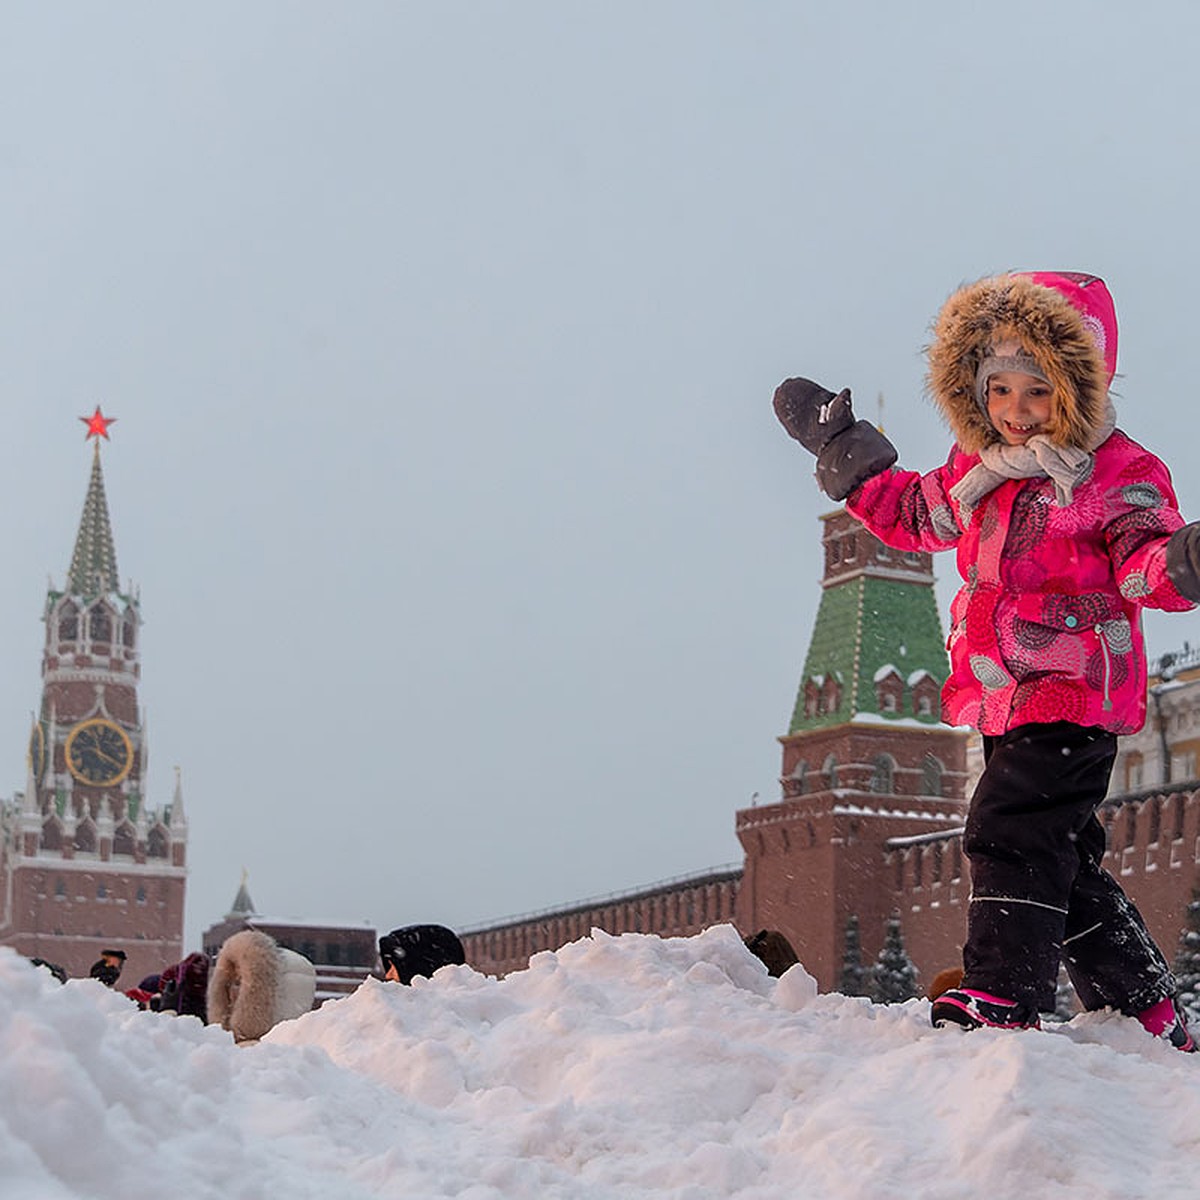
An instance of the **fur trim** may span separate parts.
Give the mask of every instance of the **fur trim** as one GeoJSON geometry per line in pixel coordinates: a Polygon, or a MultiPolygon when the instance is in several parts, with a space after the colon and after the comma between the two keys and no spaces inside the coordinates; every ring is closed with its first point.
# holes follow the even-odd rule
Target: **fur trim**
{"type": "Polygon", "coordinates": [[[283,962],[279,949],[273,938],[257,930],[245,929],[233,935],[222,945],[210,980],[208,994],[208,1014],[210,1022],[230,1031],[238,1043],[259,1039],[276,1023],[276,1005],[283,962]]]}
{"type": "Polygon", "coordinates": [[[963,451],[973,454],[1001,438],[975,399],[976,372],[993,345],[1014,340],[1035,360],[1055,391],[1055,411],[1046,433],[1059,446],[1082,447],[1105,417],[1109,375],[1103,351],[1099,348],[1080,311],[1060,292],[1016,274],[986,278],[960,288],[946,301],[933,326],[934,339],[928,350],[928,387],[963,451]]]}

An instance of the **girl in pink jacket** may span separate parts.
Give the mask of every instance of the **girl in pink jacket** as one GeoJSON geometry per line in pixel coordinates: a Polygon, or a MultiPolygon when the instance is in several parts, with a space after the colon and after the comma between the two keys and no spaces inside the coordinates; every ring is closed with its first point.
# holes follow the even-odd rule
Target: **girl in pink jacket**
{"type": "Polygon", "coordinates": [[[1200,524],[1184,525],[1164,463],[1116,428],[1109,388],[1116,368],[1117,324],[1111,296],[1100,278],[1076,273],[1035,272],[995,276],[965,286],[948,299],[934,325],[928,384],[956,439],[945,465],[924,475],[895,468],[896,451],[875,427],[853,417],[848,388],[837,395],[804,378],[785,381],[775,393],[775,410],[788,432],[817,456],[817,482],[881,540],[900,550],[954,550],[963,585],[951,605],[950,674],[941,694],[945,721],[974,727],[982,733],[986,766],[970,804],[963,844],[973,876],[962,985],[938,997],[931,1012],[934,1025],[1036,1028],[1039,1011],[1052,1011],[1060,959],[1086,1009],[1117,1008],[1184,1051],[1196,1048],[1175,998],[1176,981],[1133,904],[1101,865],[1106,841],[1095,811],[1107,792],[1118,736],[1144,724],[1147,677],[1139,608],[1187,610],[1200,600],[1200,524]]]}

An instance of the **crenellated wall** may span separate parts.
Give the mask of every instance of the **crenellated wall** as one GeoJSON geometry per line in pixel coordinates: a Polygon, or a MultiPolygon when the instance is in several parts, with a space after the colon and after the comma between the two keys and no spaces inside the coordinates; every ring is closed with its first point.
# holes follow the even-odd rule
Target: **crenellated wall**
{"type": "Polygon", "coordinates": [[[693,935],[714,924],[733,923],[741,868],[728,867],[657,883],[646,888],[584,901],[566,908],[526,914],[459,932],[470,964],[478,970],[499,976],[526,967],[532,955],[544,950],[553,950],[590,935],[594,928],[615,935],[626,933],[651,933],[666,937],[693,935]]]}

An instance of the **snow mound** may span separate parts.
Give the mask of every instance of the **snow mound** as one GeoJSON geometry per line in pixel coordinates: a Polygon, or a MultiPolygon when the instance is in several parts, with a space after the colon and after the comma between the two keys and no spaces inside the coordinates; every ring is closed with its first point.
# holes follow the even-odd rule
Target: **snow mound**
{"type": "Polygon", "coordinates": [[[533,959],[528,969],[499,980],[453,966],[409,988],[369,980],[353,995],[275,1029],[257,1046],[235,1047],[224,1032],[191,1019],[144,1012],[89,979],[60,984],[9,950],[0,948],[0,1193],[6,1200],[125,1199],[154,1189],[181,1198],[286,1197],[290,1200],[414,1197],[692,1200],[899,1197],[945,1200],[1190,1196],[1200,1158],[1200,1055],[1181,1055],[1113,1014],[1091,1014],[1037,1034],[933,1030],[923,999],[886,1007],[834,994],[820,995],[802,966],[772,980],[730,926],[685,939],[601,933],[533,959]]]}

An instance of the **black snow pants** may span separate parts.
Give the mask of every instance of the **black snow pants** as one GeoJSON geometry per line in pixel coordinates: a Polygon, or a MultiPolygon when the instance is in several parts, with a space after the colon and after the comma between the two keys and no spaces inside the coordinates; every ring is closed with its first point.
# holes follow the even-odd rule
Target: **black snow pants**
{"type": "Polygon", "coordinates": [[[1152,939],[1139,912],[1101,863],[1106,835],[1095,813],[1106,792],[1116,752],[1116,736],[1101,729],[1065,722],[1021,725],[998,737],[984,737],[985,768],[971,800],[963,842],[973,878],[962,985],[1053,1012],[1060,958],[1086,1010],[1108,1007],[1133,1015],[1175,992],[1175,983],[1165,958],[1152,939]]]}

